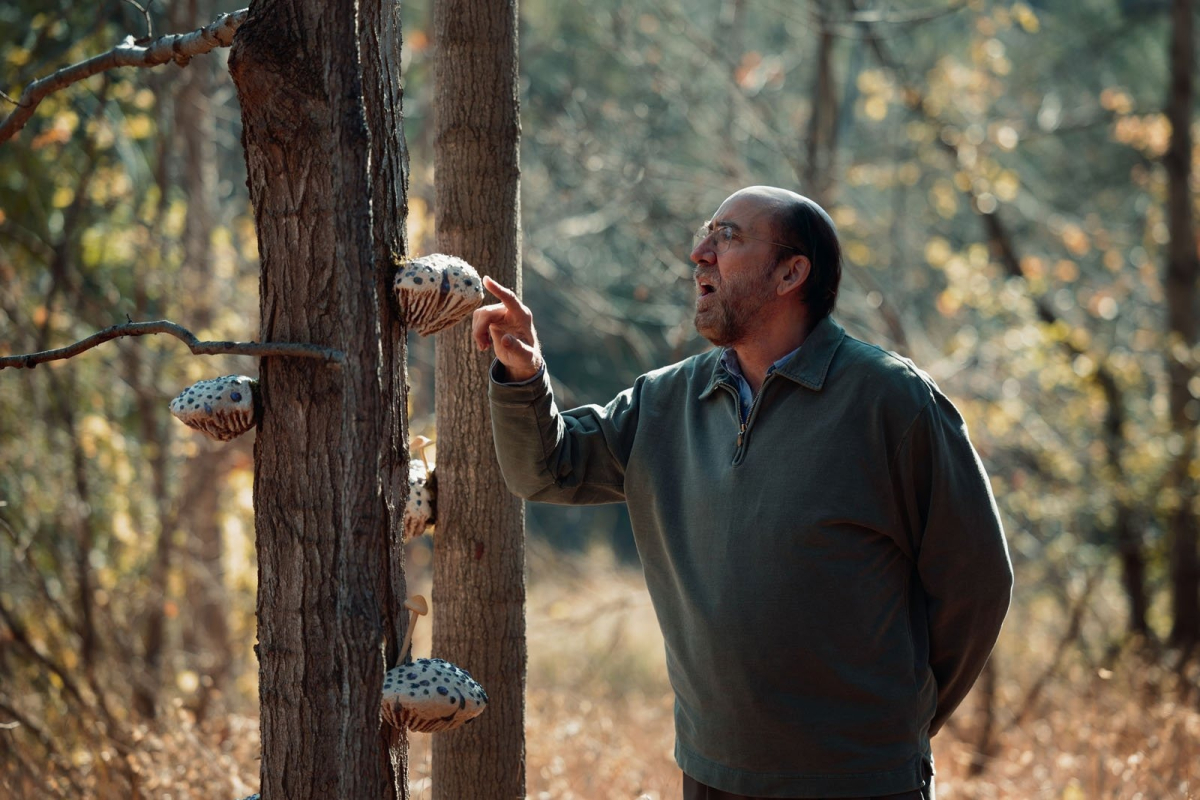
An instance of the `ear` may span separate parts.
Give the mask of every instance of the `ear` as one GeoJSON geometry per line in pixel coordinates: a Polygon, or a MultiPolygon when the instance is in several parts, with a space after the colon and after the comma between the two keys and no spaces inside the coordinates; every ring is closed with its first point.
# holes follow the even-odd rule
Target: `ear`
{"type": "Polygon", "coordinates": [[[795,255],[780,262],[779,266],[782,271],[779,275],[776,290],[778,295],[782,296],[796,292],[804,285],[811,272],[811,263],[808,257],[803,255],[795,255]]]}

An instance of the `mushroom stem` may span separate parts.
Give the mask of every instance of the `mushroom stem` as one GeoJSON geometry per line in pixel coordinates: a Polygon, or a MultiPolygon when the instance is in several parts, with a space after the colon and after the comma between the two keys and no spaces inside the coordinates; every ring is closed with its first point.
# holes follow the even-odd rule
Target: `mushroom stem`
{"type": "Polygon", "coordinates": [[[425,454],[425,450],[432,445],[434,441],[422,435],[416,435],[412,441],[412,447],[416,452],[417,456],[424,464],[427,474],[430,470],[430,466],[425,454]]]}
{"type": "Polygon", "coordinates": [[[404,602],[404,607],[412,611],[400,651],[400,662],[403,663],[408,657],[416,622],[419,617],[428,613],[428,603],[422,595],[414,595],[404,602]]]}

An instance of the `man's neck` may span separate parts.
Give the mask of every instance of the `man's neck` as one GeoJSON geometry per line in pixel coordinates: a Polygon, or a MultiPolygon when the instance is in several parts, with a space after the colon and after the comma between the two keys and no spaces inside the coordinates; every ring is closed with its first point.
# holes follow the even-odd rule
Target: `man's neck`
{"type": "Polygon", "coordinates": [[[805,318],[801,323],[787,326],[775,326],[774,329],[759,331],[745,340],[731,345],[742,371],[743,375],[756,395],[766,377],[768,371],[777,361],[798,348],[804,343],[813,326],[805,318]]]}

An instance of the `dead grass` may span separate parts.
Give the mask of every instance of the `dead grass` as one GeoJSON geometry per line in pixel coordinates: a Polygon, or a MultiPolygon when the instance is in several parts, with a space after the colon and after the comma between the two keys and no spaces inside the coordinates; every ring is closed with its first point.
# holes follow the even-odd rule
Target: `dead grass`
{"type": "MultiPolygon", "coordinates": [[[[1105,669],[1080,656],[1067,659],[1019,724],[1013,718],[1046,664],[1064,621],[1028,614],[1026,605],[1007,629],[998,652],[994,742],[980,777],[969,777],[984,719],[978,690],[934,742],[941,799],[1154,800],[1200,798],[1200,669],[1181,673],[1130,654],[1105,669]]],[[[604,553],[568,558],[531,548],[528,600],[527,788],[531,800],[667,799],[680,796],[680,774],[673,761],[672,701],[663,663],[661,636],[639,572],[615,566],[604,553]]],[[[160,798],[239,798],[255,790],[258,771],[257,728],[251,701],[247,707],[197,726],[180,703],[162,732],[137,729],[134,753],[122,761],[113,750],[70,734],[60,738],[60,758],[71,760],[86,797],[130,797],[125,773],[134,775],[142,796],[160,798]]],[[[80,797],[79,789],[59,780],[50,761],[33,740],[8,729],[0,732],[0,795],[16,797],[80,797]]],[[[417,800],[430,797],[430,738],[414,734],[410,758],[410,785],[417,800]]],[[[423,623],[416,640],[417,652],[427,652],[430,625],[423,623]]]]}

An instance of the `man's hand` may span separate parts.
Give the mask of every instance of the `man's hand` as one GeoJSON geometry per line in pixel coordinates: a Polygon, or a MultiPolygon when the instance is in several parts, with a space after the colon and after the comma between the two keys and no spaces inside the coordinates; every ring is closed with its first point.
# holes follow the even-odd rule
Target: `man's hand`
{"type": "Polygon", "coordinates": [[[506,370],[508,379],[513,382],[528,380],[538,373],[544,363],[534,327],[531,311],[507,288],[486,276],[482,279],[486,289],[500,299],[502,303],[483,306],[473,313],[472,326],[473,337],[480,350],[486,350],[490,345],[494,350],[496,357],[506,370]]]}

